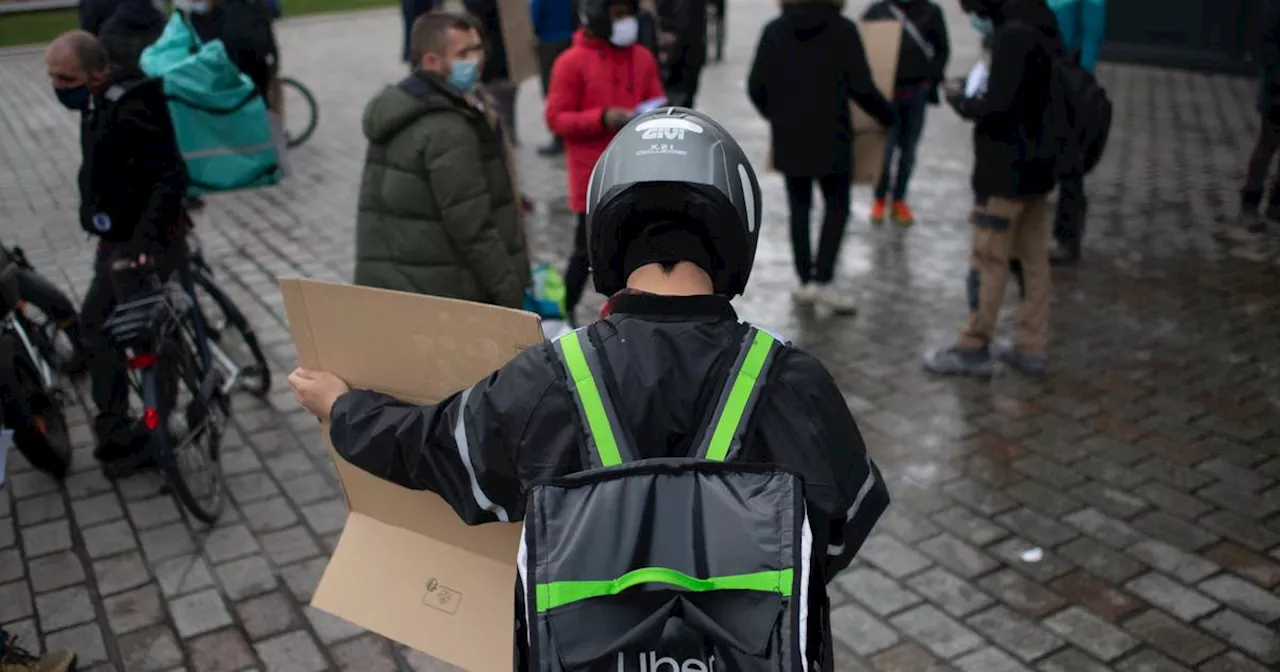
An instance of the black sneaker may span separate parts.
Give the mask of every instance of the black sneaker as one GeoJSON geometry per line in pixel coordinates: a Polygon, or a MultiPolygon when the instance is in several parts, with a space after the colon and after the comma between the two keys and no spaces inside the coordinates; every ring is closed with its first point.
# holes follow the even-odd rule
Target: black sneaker
{"type": "Polygon", "coordinates": [[[985,377],[993,375],[994,371],[994,362],[987,347],[975,350],[966,350],[954,345],[949,348],[939,349],[926,353],[923,359],[923,365],[925,370],[931,373],[942,375],[967,375],[985,377]]]}
{"type": "Polygon", "coordinates": [[[1062,266],[1073,265],[1079,262],[1080,258],[1080,252],[1078,248],[1058,242],[1055,242],[1050,248],[1048,253],[1050,264],[1054,266],[1062,266]]]}
{"type": "Polygon", "coordinates": [[[540,156],[549,158],[559,156],[564,153],[564,147],[562,141],[556,136],[551,142],[537,149],[537,154],[540,156]]]}
{"type": "Polygon", "coordinates": [[[1045,358],[1032,356],[1019,352],[1012,343],[998,343],[993,348],[996,359],[1026,375],[1038,377],[1045,375],[1047,368],[1045,358]]]}
{"type": "Polygon", "coordinates": [[[1242,212],[1237,219],[1234,226],[1229,227],[1226,233],[1227,237],[1239,242],[1250,242],[1266,230],[1266,224],[1257,212],[1242,212]]]}

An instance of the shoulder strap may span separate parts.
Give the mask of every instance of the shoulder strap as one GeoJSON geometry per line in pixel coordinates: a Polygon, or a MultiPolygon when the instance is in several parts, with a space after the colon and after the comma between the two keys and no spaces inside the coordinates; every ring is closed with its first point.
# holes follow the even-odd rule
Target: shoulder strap
{"type": "Polygon", "coordinates": [[[588,441],[588,457],[593,468],[615,466],[634,459],[633,443],[625,426],[619,422],[619,414],[604,379],[599,354],[584,328],[564,334],[555,341],[555,349],[561,360],[573,392],[588,441]]]}
{"type": "Polygon", "coordinates": [[[889,10],[902,24],[904,29],[912,39],[921,49],[929,60],[932,61],[936,58],[936,50],[932,44],[927,40],[913,21],[899,8],[895,6],[891,1],[887,5],[889,10]]]}
{"type": "Polygon", "coordinates": [[[698,441],[694,444],[697,448],[696,458],[716,461],[726,461],[734,459],[741,449],[742,439],[760,394],[761,383],[767,376],[769,366],[782,346],[781,341],[766,331],[751,326],[747,331],[734,365],[723,388],[718,402],[698,441]]]}

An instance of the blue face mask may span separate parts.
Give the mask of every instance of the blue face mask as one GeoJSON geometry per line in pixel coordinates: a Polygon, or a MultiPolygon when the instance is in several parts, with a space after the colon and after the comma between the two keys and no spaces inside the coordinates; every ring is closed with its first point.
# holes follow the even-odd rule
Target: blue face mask
{"type": "Polygon", "coordinates": [[[87,85],[80,85],[82,86],[66,89],[55,89],[55,94],[60,103],[69,110],[76,111],[83,111],[87,109],[91,93],[87,85]]]}
{"type": "Polygon", "coordinates": [[[971,26],[980,34],[984,36],[988,36],[993,32],[994,28],[993,24],[990,18],[981,17],[975,13],[968,14],[971,26]]]}
{"type": "Polygon", "coordinates": [[[478,60],[457,60],[452,63],[450,73],[447,80],[450,85],[465,93],[469,93],[475,88],[478,78],[478,60]]]}

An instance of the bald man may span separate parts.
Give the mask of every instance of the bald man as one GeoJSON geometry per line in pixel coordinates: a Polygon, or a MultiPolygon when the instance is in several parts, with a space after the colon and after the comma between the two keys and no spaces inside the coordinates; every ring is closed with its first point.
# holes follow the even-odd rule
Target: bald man
{"type": "Polygon", "coordinates": [[[140,452],[147,437],[128,416],[128,395],[123,356],[106,339],[101,328],[119,300],[132,294],[138,282],[137,276],[113,277],[112,264],[120,260],[144,260],[165,275],[182,261],[186,228],[181,199],[187,188],[187,174],[175,141],[160,80],[147,78],[135,69],[112,67],[99,40],[85,31],[75,30],[59,36],[46,51],[46,67],[58,101],[81,116],[82,163],[79,171],[80,227],[98,239],[93,278],[80,311],[92,385],[92,396],[98,411],[94,424],[97,443],[95,457],[107,464],[140,452]]]}

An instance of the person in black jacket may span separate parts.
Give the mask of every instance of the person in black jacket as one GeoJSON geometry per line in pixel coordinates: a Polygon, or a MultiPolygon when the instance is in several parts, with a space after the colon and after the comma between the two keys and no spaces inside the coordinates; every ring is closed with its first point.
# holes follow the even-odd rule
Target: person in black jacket
{"type": "Polygon", "coordinates": [[[786,177],[794,260],[799,282],[793,297],[803,303],[820,302],[843,314],[855,311],[851,296],[830,286],[850,212],[850,194],[853,166],[853,134],[850,98],[886,127],[895,123],[894,109],[874,83],[856,24],[841,14],[842,4],[825,0],[784,1],[781,16],[766,24],[761,35],[746,84],[751,102],[772,127],[772,165],[786,177]],[[817,180],[826,204],[816,263],[811,256],[810,217],[813,183],[817,180]]]}
{"type": "Polygon", "coordinates": [[[82,162],[78,177],[80,197],[80,226],[89,234],[98,238],[93,277],[81,308],[81,323],[92,382],[92,396],[98,412],[94,422],[98,460],[109,461],[135,451],[145,439],[130,422],[123,355],[108,342],[101,329],[118,301],[132,293],[131,279],[112,273],[117,261],[155,266],[164,274],[181,262],[184,252],[185,219],[181,201],[187,187],[187,173],[176,144],[161,84],[134,69],[111,67],[101,43],[87,32],[76,30],[63,34],[47,48],[46,63],[58,101],[82,117],[82,162]]]}
{"type": "Polygon", "coordinates": [[[948,84],[946,98],[960,116],[974,123],[973,135],[975,163],[971,179],[975,202],[972,218],[974,234],[969,273],[966,281],[970,314],[955,346],[927,353],[923,362],[928,371],[943,374],[991,375],[994,364],[990,348],[1008,277],[1012,270],[1022,286],[1020,320],[1014,344],[997,344],[995,357],[1026,374],[1044,374],[1049,322],[1050,272],[1047,245],[1049,217],[1048,195],[1055,187],[1055,148],[1044,141],[1043,120],[1048,101],[1051,61],[1063,52],[1055,17],[1042,0],[960,0],[976,28],[991,35],[990,72],[984,93],[966,98],[961,84],[948,84]]]}
{"type": "Polygon", "coordinates": [[[515,118],[518,89],[517,84],[511,81],[505,42],[501,28],[501,18],[497,0],[463,0],[463,5],[466,11],[477,19],[483,28],[483,37],[487,50],[480,80],[484,87],[495,101],[503,132],[513,147],[519,144],[515,118]]]}
{"type": "MultiPolygon", "coordinates": [[[[1241,192],[1241,208],[1237,226],[1230,230],[1231,237],[1246,240],[1266,230],[1266,224],[1260,212],[1266,179],[1276,152],[1280,147],[1280,8],[1272,12],[1262,36],[1259,54],[1260,69],[1259,86],[1256,108],[1261,118],[1258,135],[1250,158],[1245,184],[1241,192]]],[[[1271,184],[1269,202],[1265,219],[1280,222],[1280,175],[1271,184]]]]}
{"type": "Polygon", "coordinates": [[[701,72],[707,58],[707,0],[655,0],[659,24],[658,45],[662,53],[660,61],[664,68],[664,89],[672,105],[693,108],[699,87],[701,72]]]}
{"type": "Polygon", "coordinates": [[[271,8],[265,0],[175,0],[175,7],[185,11],[195,32],[202,41],[222,40],[230,59],[241,73],[248,76],[263,97],[272,101],[271,87],[279,67],[279,54],[272,27],[271,8]]]}
{"type": "Polygon", "coordinates": [[[150,0],[84,0],[79,4],[80,28],[98,37],[107,53],[111,63],[129,67],[136,67],[141,51],[158,39],[163,30],[166,20],[164,13],[150,0]]]}
{"type": "MultiPolygon", "coordinates": [[[[698,440],[706,413],[715,407],[750,326],[740,322],[729,301],[746,287],[755,253],[761,212],[760,187],[740,146],[708,116],[683,108],[666,108],[637,118],[617,134],[594,171],[589,199],[589,242],[596,289],[614,297],[612,315],[579,331],[613,373],[618,422],[626,425],[640,458],[685,457],[698,440]],[[650,129],[669,130],[671,139],[658,144],[641,136],[650,129]]],[[[288,378],[303,407],[330,423],[330,436],[337,453],[355,466],[403,487],[436,491],[468,524],[522,520],[531,484],[583,471],[592,463],[584,419],[554,342],[527,348],[491,376],[433,406],[418,406],[369,390],[352,390],[333,374],[299,369],[288,378]]],[[[817,358],[784,344],[759,384],[758,400],[734,461],[782,465],[803,479],[818,575],[828,581],[849,564],[888,503],[888,495],[838,387],[817,358]]],[[[810,646],[826,645],[824,669],[831,670],[826,591],[812,590],[810,646]]]]}
{"type": "Polygon", "coordinates": [[[906,201],[907,188],[914,168],[918,144],[924,128],[927,106],[941,101],[937,90],[945,77],[945,71],[950,55],[950,45],[944,16],[940,7],[930,0],[880,0],[869,7],[864,14],[863,20],[899,20],[903,25],[895,79],[894,102],[897,121],[887,137],[883,172],[876,188],[871,218],[873,224],[883,224],[887,205],[886,198],[891,198],[890,216],[899,226],[909,226],[914,223],[914,216],[906,201]],[[893,169],[895,154],[898,158],[896,178],[893,169]]]}

